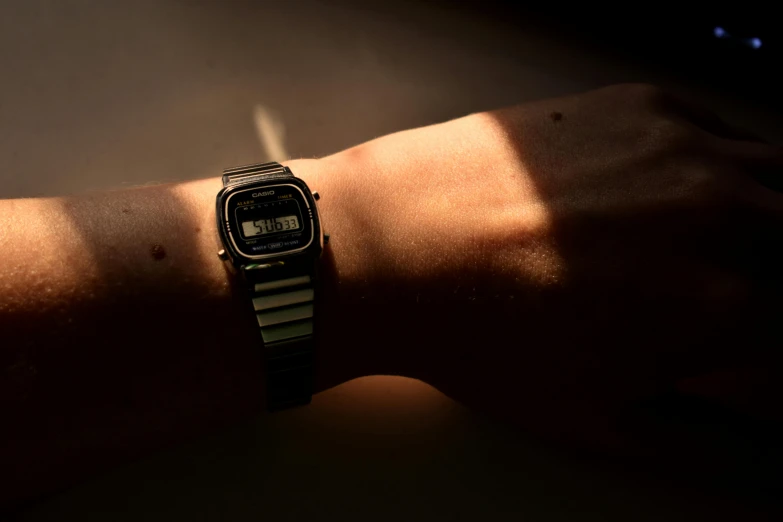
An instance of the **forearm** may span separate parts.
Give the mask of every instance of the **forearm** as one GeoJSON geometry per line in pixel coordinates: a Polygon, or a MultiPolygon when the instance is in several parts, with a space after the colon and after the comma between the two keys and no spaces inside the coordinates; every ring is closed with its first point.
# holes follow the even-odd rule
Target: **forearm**
{"type": "MultiPolygon", "coordinates": [[[[0,245],[4,261],[0,267],[0,359],[3,371],[0,377],[1,452],[0,497],[5,502],[47,490],[85,474],[264,410],[263,362],[253,312],[242,290],[215,254],[219,247],[215,227],[215,197],[221,182],[217,179],[63,198],[0,201],[0,245]]],[[[366,372],[358,366],[364,363],[345,355],[352,345],[337,339],[345,329],[338,314],[331,313],[321,333],[316,389],[324,389],[366,372]]],[[[320,208],[324,225],[338,240],[346,222],[338,204],[338,172],[324,175],[330,161],[289,162],[295,173],[324,195],[320,208]]],[[[329,286],[350,288],[362,266],[345,250],[324,255],[324,282],[329,286]]],[[[338,309],[341,292],[329,292],[323,308],[338,309]]]]}
{"type": "MultiPolygon", "coordinates": [[[[5,471],[0,496],[11,499],[50,489],[101,467],[106,467],[263,410],[264,390],[260,338],[247,296],[216,255],[215,198],[221,183],[216,179],[56,199],[0,201],[0,331],[3,335],[1,409],[8,427],[0,436],[5,471]]],[[[493,170],[491,183],[482,167],[511,154],[506,143],[494,138],[493,122],[481,115],[385,137],[324,159],[288,162],[294,173],[323,195],[318,205],[323,226],[332,238],[323,255],[321,299],[317,313],[316,390],[322,390],[361,375],[396,374],[419,378],[462,400],[488,397],[491,405],[508,392],[496,386],[516,381],[514,371],[531,350],[507,350],[507,339],[517,339],[516,316],[527,313],[522,281],[534,286],[556,268],[545,242],[535,240],[542,223],[528,185],[513,165],[493,170]],[[498,377],[500,357],[504,359],[507,378],[498,377]],[[460,143],[459,155],[447,153],[450,143],[460,143]]]]}

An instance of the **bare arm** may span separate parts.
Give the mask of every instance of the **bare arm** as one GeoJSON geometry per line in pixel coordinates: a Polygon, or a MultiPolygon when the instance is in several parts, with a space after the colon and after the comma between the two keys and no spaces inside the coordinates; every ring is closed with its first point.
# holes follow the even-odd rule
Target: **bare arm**
{"type": "MultiPolygon", "coordinates": [[[[4,261],[0,270],[0,413],[2,420],[0,444],[0,502],[20,498],[56,487],[91,472],[263,411],[263,366],[251,307],[215,254],[218,248],[213,207],[221,181],[217,179],[60,198],[0,201],[0,250],[4,261]]],[[[292,170],[324,195],[321,204],[322,219],[337,239],[342,235],[339,200],[333,176],[322,175],[329,162],[291,161],[292,170]]],[[[331,349],[319,351],[318,391],[357,376],[351,360],[331,349]]],[[[348,249],[325,257],[325,279],[334,281],[339,267],[345,284],[359,276],[348,249]]],[[[323,339],[341,335],[341,315],[335,314],[324,322],[323,339]]],[[[331,291],[329,307],[338,307],[339,292],[331,291]]],[[[348,343],[335,343],[338,350],[348,343]]]]}
{"type": "MultiPolygon", "coordinates": [[[[781,168],[783,157],[777,148],[737,140],[694,119],[682,103],[650,87],[624,86],[462,118],[440,125],[390,135],[322,160],[289,162],[292,170],[323,196],[319,203],[325,228],[333,235],[325,256],[325,306],[321,306],[316,388],[322,390],[363,374],[394,373],[423,379],[458,400],[531,430],[562,439],[618,443],[624,438],[619,420],[636,401],[675,389],[682,380],[753,365],[780,373],[780,358],[765,339],[773,335],[780,251],[776,249],[783,208],[781,196],[758,185],[749,174],[754,167],[781,168]]],[[[215,255],[214,200],[220,182],[212,180],[64,198],[0,202],[0,342],[1,382],[0,495],[4,501],[45,491],[91,472],[263,410],[263,380],[252,311],[215,255]]]]}

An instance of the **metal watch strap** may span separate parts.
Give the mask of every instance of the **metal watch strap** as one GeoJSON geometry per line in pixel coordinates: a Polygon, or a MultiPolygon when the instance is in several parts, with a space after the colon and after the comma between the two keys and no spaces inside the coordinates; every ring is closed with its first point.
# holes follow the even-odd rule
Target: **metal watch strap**
{"type": "MultiPolygon", "coordinates": [[[[312,398],[314,350],[313,321],[317,270],[316,259],[295,259],[275,261],[244,266],[244,275],[250,286],[253,305],[263,342],[266,366],[267,392],[267,406],[270,411],[280,410],[293,406],[308,404],[312,398]]],[[[259,178],[293,177],[290,169],[274,162],[225,169],[223,176],[223,185],[251,182],[259,178]]]]}
{"type": "Polygon", "coordinates": [[[269,162],[265,163],[242,166],[230,168],[223,171],[222,182],[224,187],[235,183],[251,181],[255,178],[264,177],[270,177],[278,175],[283,176],[291,176],[293,175],[289,168],[282,165],[276,162],[269,162]]]}

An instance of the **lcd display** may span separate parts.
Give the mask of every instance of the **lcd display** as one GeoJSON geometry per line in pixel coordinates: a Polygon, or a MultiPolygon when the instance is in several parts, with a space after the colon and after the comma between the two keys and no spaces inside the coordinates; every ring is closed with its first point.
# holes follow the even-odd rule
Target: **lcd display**
{"type": "Polygon", "coordinates": [[[236,212],[237,221],[241,226],[242,236],[247,239],[278,233],[295,232],[301,228],[301,216],[298,203],[293,199],[263,202],[237,207],[236,212]]]}
{"type": "Polygon", "coordinates": [[[299,252],[312,245],[317,233],[313,226],[313,216],[311,208],[302,190],[293,183],[289,184],[266,185],[261,187],[250,187],[230,193],[222,203],[225,229],[231,243],[239,255],[253,259],[299,252]]]}
{"type": "Polygon", "coordinates": [[[273,219],[264,219],[253,221],[246,221],[242,223],[244,237],[250,237],[284,231],[293,231],[300,228],[299,222],[296,215],[277,217],[273,219]]]}

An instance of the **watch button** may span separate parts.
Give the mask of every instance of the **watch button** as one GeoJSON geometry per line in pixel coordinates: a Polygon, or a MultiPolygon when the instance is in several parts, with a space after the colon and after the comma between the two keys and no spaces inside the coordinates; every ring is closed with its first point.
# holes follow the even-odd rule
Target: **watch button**
{"type": "Polygon", "coordinates": [[[330,235],[325,233],[324,234],[323,238],[324,244],[328,244],[330,239],[330,235]]]}
{"type": "Polygon", "coordinates": [[[221,250],[217,252],[217,256],[222,260],[227,260],[228,258],[228,256],[225,250],[223,249],[221,249],[221,250]]]}
{"type": "Polygon", "coordinates": [[[316,191],[312,193],[314,200],[318,201],[320,198],[320,194],[316,191]]]}

